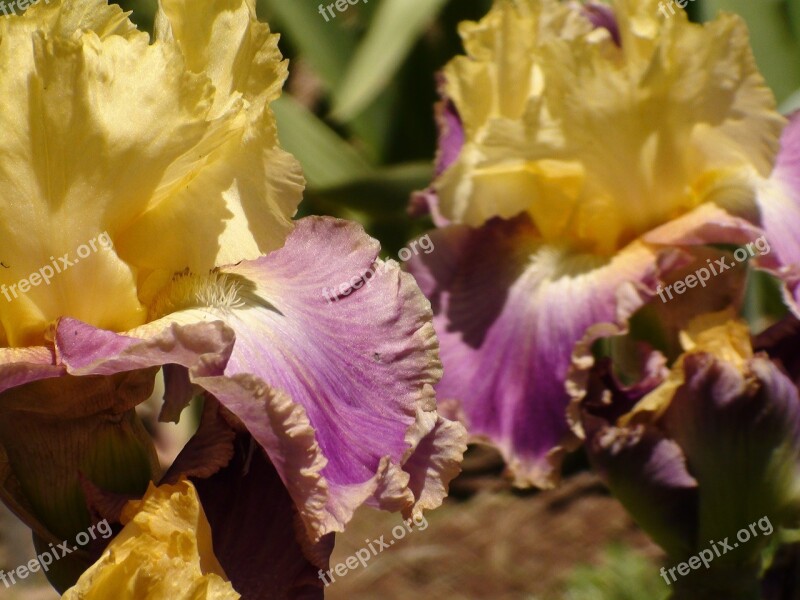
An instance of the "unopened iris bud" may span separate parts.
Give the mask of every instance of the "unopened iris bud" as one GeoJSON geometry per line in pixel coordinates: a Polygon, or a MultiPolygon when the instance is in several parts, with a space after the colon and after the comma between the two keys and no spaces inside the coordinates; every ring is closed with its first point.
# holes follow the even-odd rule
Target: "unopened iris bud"
{"type": "MultiPolygon", "coordinates": [[[[81,476],[106,491],[139,496],[147,488],[148,482],[158,474],[159,467],[152,439],[136,415],[134,407],[152,394],[156,370],[146,369],[104,377],[66,377],[47,379],[12,389],[0,394],[0,442],[7,458],[8,470],[5,479],[5,493],[13,505],[19,507],[39,546],[70,540],[92,524],[80,480],[81,476]]],[[[46,573],[54,587],[64,590],[88,565],[88,555],[81,550],[64,557],[46,573]]]]}
{"type": "Polygon", "coordinates": [[[584,404],[583,418],[591,460],[615,494],[641,526],[665,549],[674,565],[689,559],[718,542],[730,542],[708,565],[675,582],[678,588],[689,587],[735,598],[755,597],[761,563],[761,555],[776,527],[796,526],[800,513],[800,397],[795,383],[767,354],[753,352],[746,325],[713,314],[694,321],[681,338],[686,351],[662,380],[650,386],[627,388],[619,384],[607,367],[596,370],[590,394],[584,404]]]}

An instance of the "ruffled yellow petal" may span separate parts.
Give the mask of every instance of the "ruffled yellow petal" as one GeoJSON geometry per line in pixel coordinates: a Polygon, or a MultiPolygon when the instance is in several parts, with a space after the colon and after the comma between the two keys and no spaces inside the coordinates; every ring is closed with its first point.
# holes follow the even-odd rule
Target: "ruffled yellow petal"
{"type": "Polygon", "coordinates": [[[166,0],[160,4],[155,31],[157,41],[173,48],[183,56],[189,71],[207,76],[215,91],[211,114],[216,116],[237,107],[235,134],[218,147],[187,156],[182,168],[171,177],[174,182],[167,201],[155,202],[131,225],[118,242],[124,253],[146,268],[157,270],[164,265],[166,254],[173,273],[188,268],[196,273],[207,270],[210,259],[217,266],[255,258],[281,247],[292,226],[291,219],[301,198],[305,182],[298,161],[279,147],[276,123],[268,104],[279,96],[289,70],[277,47],[278,36],[271,34],[268,25],[256,21],[255,6],[253,0],[214,0],[204,4],[202,11],[186,0],[166,0]],[[187,222],[193,222],[195,237],[188,244],[185,237],[173,235],[187,222]],[[153,239],[161,240],[157,246],[152,244],[153,239]]]}
{"type": "Polygon", "coordinates": [[[527,211],[546,240],[568,240],[577,248],[603,254],[612,253],[640,235],[711,200],[717,201],[727,182],[749,172],[765,175],[771,172],[784,119],[776,112],[774,99],[755,66],[744,21],[726,14],[703,26],[689,23],[682,11],[668,19],[659,14],[658,0],[615,0],[610,3],[619,25],[620,45],[606,29],[594,29],[575,3],[561,3],[549,0],[499,0],[483,20],[461,26],[467,56],[455,58],[445,69],[445,93],[452,99],[464,124],[465,142],[457,161],[434,183],[445,218],[477,226],[494,216],[508,217],[527,211]]]}
{"type": "Polygon", "coordinates": [[[220,111],[229,100],[241,94],[248,103],[250,113],[261,114],[266,102],[278,99],[288,72],[288,62],[284,61],[278,48],[278,36],[271,34],[268,25],[256,21],[255,0],[207,0],[201,12],[191,0],[162,0],[156,17],[155,36],[157,40],[177,45],[186,59],[188,68],[193,72],[206,74],[216,89],[216,105],[220,111]]]}
{"type": "Polygon", "coordinates": [[[144,282],[167,278],[177,271],[207,272],[215,267],[257,257],[284,244],[304,185],[298,162],[280,149],[268,102],[278,96],[287,70],[267,26],[257,24],[250,0],[215,2],[212,13],[182,7],[159,19],[170,31],[151,45],[146,33],[138,32],[119,9],[93,0],[52,1],[35,5],[22,16],[0,19],[0,95],[9,100],[0,113],[0,280],[0,332],[9,346],[41,344],[53,320],[68,315],[117,332],[143,324],[147,314],[144,282]],[[190,12],[201,14],[212,30],[208,35],[185,23],[190,12]],[[110,242],[102,251],[78,249],[106,234],[110,242]],[[57,271],[42,282],[42,269],[57,271]]]}
{"type": "Polygon", "coordinates": [[[151,486],[142,500],[130,502],[123,513],[122,520],[126,525],[122,531],[111,543],[98,561],[82,575],[77,584],[63,595],[64,600],[165,600],[234,600],[240,598],[228,581],[213,552],[210,526],[205,516],[196,491],[192,484],[184,480],[175,485],[151,486]]]}

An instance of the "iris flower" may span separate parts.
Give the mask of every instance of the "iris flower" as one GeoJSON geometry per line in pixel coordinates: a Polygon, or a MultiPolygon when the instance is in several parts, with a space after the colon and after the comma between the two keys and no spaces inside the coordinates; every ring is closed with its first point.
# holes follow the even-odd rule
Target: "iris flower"
{"type": "Polygon", "coordinates": [[[685,351],[671,369],[664,368],[664,357],[655,352],[647,358],[643,377],[631,385],[622,384],[607,361],[594,368],[588,393],[582,405],[588,453],[594,466],[635,519],[667,552],[671,567],[705,551],[703,569],[665,579],[676,591],[675,598],[762,598],[757,585],[762,568],[761,553],[778,527],[796,529],[800,524],[800,404],[796,351],[800,330],[796,318],[788,318],[751,341],[746,323],[735,321],[730,313],[716,313],[695,318],[682,335],[685,351]],[[757,522],[760,529],[745,535],[738,532],[757,522]],[[728,540],[730,548],[712,547],[728,540]]]}
{"type": "MultiPolygon", "coordinates": [[[[561,3],[554,0],[498,0],[483,20],[460,24],[466,55],[453,58],[441,74],[442,101],[437,110],[441,130],[436,179],[412,204],[415,211],[427,207],[439,229],[430,234],[438,252],[414,258],[409,267],[432,302],[445,372],[436,392],[441,400],[456,400],[473,438],[494,443],[504,456],[518,486],[550,486],[557,480],[561,458],[583,435],[570,407],[583,395],[594,340],[626,333],[631,316],[642,307],[658,305],[654,312],[674,310],[656,296],[685,269],[690,272],[714,262],[708,246],[718,244],[745,245],[764,235],[773,252],[757,257],[759,266],[782,276],[796,296],[800,174],[797,122],[788,127],[756,66],[743,20],[727,13],[703,25],[690,23],[683,12],[664,19],[655,0],[614,0],[608,4],[561,3]],[[776,160],[783,132],[785,149],[776,160]]],[[[675,300],[674,305],[709,302],[698,287],[675,300]]]]}
{"type": "MultiPolygon", "coordinates": [[[[331,533],[341,531],[361,504],[410,514],[440,505],[464,451],[463,427],[438,416],[433,386],[442,375],[430,306],[413,281],[393,263],[371,284],[330,305],[321,291],[379,265],[378,245],[356,224],[325,218],[292,219],[305,185],[298,162],[280,147],[270,103],[279,96],[288,68],[267,25],[256,21],[255,0],[162,1],[157,14],[154,41],[137,29],[119,7],[97,0],[51,0],[0,22],[0,256],[0,490],[4,501],[33,528],[38,546],[73,538],[100,514],[114,514],[120,497],[141,497],[151,481],[176,482],[180,476],[193,478],[214,534],[214,549],[235,590],[245,598],[281,598],[296,590],[322,586],[315,573],[327,564],[331,533]],[[194,396],[206,399],[204,424],[166,475],[159,471],[152,441],[133,409],[150,396],[158,369],[163,369],[166,390],[161,419],[176,421],[194,396]]],[[[59,589],[70,586],[103,549],[91,548],[60,560],[48,574],[59,589]]]]}

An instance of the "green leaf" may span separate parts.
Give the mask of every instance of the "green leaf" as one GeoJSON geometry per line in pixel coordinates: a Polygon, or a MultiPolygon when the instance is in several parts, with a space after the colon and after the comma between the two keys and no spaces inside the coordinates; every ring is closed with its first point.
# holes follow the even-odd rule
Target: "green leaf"
{"type": "Polygon", "coordinates": [[[448,0],[382,0],[377,10],[367,33],[335,94],[333,117],[343,123],[359,115],[392,80],[419,37],[431,23],[448,0]]]}
{"type": "Polygon", "coordinates": [[[800,41],[800,3],[796,2],[796,0],[784,0],[786,4],[790,19],[794,32],[795,39],[800,41]]]}
{"type": "Polygon", "coordinates": [[[600,565],[579,565],[569,574],[566,581],[567,587],[562,596],[568,600],[651,600],[665,598],[669,591],[658,573],[658,567],[643,554],[630,547],[615,544],[606,549],[600,565]]]}
{"type": "Polygon", "coordinates": [[[348,131],[352,133],[354,144],[371,160],[377,164],[385,162],[387,152],[393,141],[393,135],[398,117],[397,113],[400,106],[402,86],[396,81],[392,81],[380,94],[370,106],[347,124],[348,131]]]}
{"type": "Polygon", "coordinates": [[[765,272],[753,269],[748,272],[745,293],[745,301],[741,310],[742,315],[748,322],[752,332],[762,331],[782,318],[788,313],[788,309],[783,300],[782,283],[775,277],[765,272]]]}
{"type": "Polygon", "coordinates": [[[302,165],[310,188],[330,188],[344,185],[354,180],[366,177],[373,171],[369,162],[325,123],[289,95],[285,94],[271,105],[277,119],[279,135],[282,147],[296,156],[302,165]]]}
{"type": "Polygon", "coordinates": [[[789,4],[798,0],[704,0],[701,7],[704,20],[714,18],[720,10],[737,13],[745,19],[750,30],[752,47],[759,67],[780,103],[793,92],[800,87],[800,40],[795,35],[790,21],[789,4]]]}
{"type": "Polygon", "coordinates": [[[131,20],[136,24],[139,29],[152,34],[153,30],[154,20],[157,9],[157,0],[120,0],[119,4],[125,11],[132,11],[131,20]]]}
{"type": "Polygon", "coordinates": [[[330,203],[336,206],[366,213],[373,216],[380,215],[400,214],[405,218],[405,211],[412,192],[425,188],[430,182],[433,176],[433,166],[428,162],[403,164],[382,169],[353,180],[342,186],[328,189],[313,195],[320,201],[330,203]]]}
{"type": "Polygon", "coordinates": [[[303,56],[322,79],[328,89],[334,89],[344,75],[350,58],[356,47],[356,33],[336,22],[327,22],[318,11],[318,3],[308,0],[259,0],[259,8],[263,8],[260,12],[270,24],[272,30],[285,32],[303,56]]]}

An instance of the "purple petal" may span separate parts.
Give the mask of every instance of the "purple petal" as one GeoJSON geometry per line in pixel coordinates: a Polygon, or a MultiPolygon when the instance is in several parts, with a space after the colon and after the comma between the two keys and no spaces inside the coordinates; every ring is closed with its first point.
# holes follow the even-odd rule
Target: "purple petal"
{"type": "Polygon", "coordinates": [[[584,13],[591,23],[597,28],[603,28],[607,29],[616,45],[621,47],[622,43],[618,22],[613,10],[608,5],[597,3],[588,3],[583,8],[584,13]]]}
{"type": "Polygon", "coordinates": [[[687,470],[686,460],[679,445],[668,439],[655,427],[643,425],[619,428],[607,424],[598,419],[588,417],[583,421],[587,431],[586,448],[593,466],[605,480],[614,494],[625,506],[642,528],[672,556],[688,556],[695,545],[698,498],[697,482],[687,470]]]}
{"type": "Polygon", "coordinates": [[[374,263],[379,248],[358,226],[333,219],[312,218],[300,220],[285,247],[259,260],[226,269],[227,274],[247,282],[246,307],[221,311],[193,309],[147,325],[123,336],[93,328],[70,319],[60,321],[56,336],[57,351],[73,375],[106,374],[145,366],[171,364],[188,368],[191,381],[207,390],[243,422],[268,455],[294,499],[313,539],[343,528],[357,507],[365,502],[388,509],[427,508],[440,504],[449,480],[458,470],[465,435],[460,425],[439,423],[433,389],[440,372],[429,306],[409,275],[401,273],[396,264],[374,263]],[[172,320],[195,321],[203,319],[211,322],[179,325],[172,320]],[[337,288],[338,294],[324,295],[324,288],[337,288]]]}
{"type": "MultiPolygon", "coordinates": [[[[332,219],[312,218],[300,220],[284,248],[258,260],[225,270],[256,284],[256,294],[273,306],[275,310],[235,311],[227,323],[237,331],[237,343],[225,374],[254,373],[271,386],[285,391],[293,400],[304,407],[328,463],[323,473],[334,495],[342,493],[342,511],[355,510],[355,496],[376,485],[375,490],[405,488],[410,474],[404,465],[420,441],[435,431],[457,446],[464,434],[459,426],[438,428],[433,387],[441,373],[429,304],[410,276],[401,272],[396,263],[376,262],[378,247],[357,225],[332,219]],[[341,251],[322,256],[321,245],[341,251]],[[398,479],[389,486],[386,478],[398,479]]],[[[404,492],[402,499],[371,492],[371,503],[388,508],[416,503],[412,493],[404,492]]],[[[455,455],[441,468],[454,475],[460,459],[455,455]]],[[[428,476],[442,483],[442,471],[431,464],[428,476]]],[[[414,470],[424,466],[413,462],[414,470]]]]}
{"type": "MultiPolygon", "coordinates": [[[[705,203],[686,214],[659,226],[642,236],[644,242],[669,246],[701,246],[713,244],[744,244],[752,242],[765,233],[762,229],[752,223],[758,220],[756,215],[735,215],[713,203],[705,203]]],[[[769,259],[769,253],[764,257],[769,259]]]]}
{"type": "Polygon", "coordinates": [[[412,194],[408,209],[409,216],[414,217],[422,217],[429,214],[434,224],[438,227],[444,227],[450,224],[450,221],[441,213],[438,194],[432,186],[422,191],[416,192],[412,194]]]}
{"type": "Polygon", "coordinates": [[[781,146],[772,175],[760,190],[758,200],[762,226],[779,266],[770,270],[783,279],[794,302],[793,312],[800,315],[800,245],[800,111],[792,115],[782,135],[781,146]]]}
{"type": "Polygon", "coordinates": [[[236,591],[242,595],[243,600],[310,600],[323,598],[323,584],[317,572],[328,568],[328,560],[333,547],[333,533],[314,545],[306,542],[304,529],[293,502],[276,470],[250,436],[240,433],[235,443],[236,450],[232,461],[223,469],[210,478],[193,480],[212,529],[214,552],[236,591]]]}
{"type": "Polygon", "coordinates": [[[641,398],[658,385],[665,375],[662,357],[653,351],[642,380],[630,386],[622,386],[611,371],[611,364],[607,359],[599,363],[591,371],[586,397],[581,404],[581,417],[586,436],[586,451],[593,466],[640,525],[664,548],[673,556],[686,556],[694,545],[697,522],[697,482],[687,470],[686,460],[680,447],[656,427],[649,424],[638,424],[627,427],[616,427],[617,420],[630,410],[641,398]]]}
{"type": "MultiPolygon", "coordinates": [[[[438,147],[435,165],[435,177],[439,177],[452,164],[457,160],[465,142],[465,135],[462,121],[454,102],[446,95],[446,86],[444,75],[440,73],[438,77],[439,83],[438,88],[441,99],[435,106],[436,121],[438,129],[438,147]]],[[[409,207],[409,213],[413,216],[431,215],[436,225],[440,227],[445,226],[449,223],[439,210],[439,203],[437,191],[431,186],[425,190],[413,194],[409,207]]]]}
{"type": "Polygon", "coordinates": [[[444,82],[440,86],[440,91],[443,95],[442,99],[436,108],[437,123],[439,127],[439,148],[436,163],[435,177],[439,176],[452,164],[457,160],[465,141],[465,135],[462,122],[456,106],[449,98],[444,95],[444,82]]]}
{"type": "Polygon", "coordinates": [[[404,470],[411,475],[408,486],[417,500],[416,509],[424,508],[429,509],[437,508],[448,492],[447,484],[459,474],[461,461],[467,449],[466,438],[461,425],[437,415],[435,426],[420,442],[404,465],[404,470]]]}
{"type": "Polygon", "coordinates": [[[495,442],[507,460],[518,485],[550,485],[557,478],[560,455],[574,441],[566,415],[570,399],[565,382],[578,392],[584,377],[576,366],[579,361],[584,368],[590,366],[589,346],[596,337],[624,331],[626,318],[654,294],[659,266],[658,256],[636,243],[609,261],[565,252],[538,243],[536,231],[526,216],[509,221],[494,220],[476,231],[460,226],[434,231],[430,235],[437,251],[410,260],[410,270],[434,306],[434,322],[440,341],[445,374],[436,391],[441,399],[461,400],[471,434],[495,442]]]}
{"type": "Polygon", "coordinates": [[[31,348],[0,348],[0,393],[25,384],[44,379],[62,376],[66,374],[64,367],[57,365],[52,350],[44,347],[33,347],[31,348]]]}

